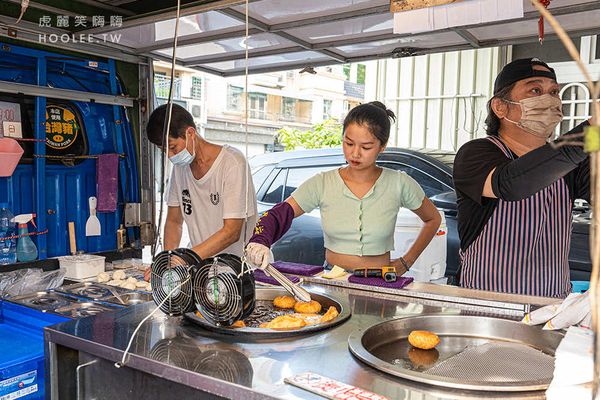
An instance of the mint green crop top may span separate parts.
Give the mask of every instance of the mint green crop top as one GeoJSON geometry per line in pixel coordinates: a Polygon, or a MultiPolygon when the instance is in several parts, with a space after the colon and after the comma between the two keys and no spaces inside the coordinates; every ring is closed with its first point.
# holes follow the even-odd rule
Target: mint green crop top
{"type": "Polygon", "coordinates": [[[337,169],[320,173],[310,178],[296,189],[291,195],[306,214],[317,208],[320,209],[325,248],[337,253],[362,256],[383,254],[394,249],[394,234],[396,219],[401,206],[413,210],[418,209],[422,204],[425,195],[418,183],[404,172],[383,168],[382,173],[369,191],[362,199],[358,199],[345,184],[337,169]]]}

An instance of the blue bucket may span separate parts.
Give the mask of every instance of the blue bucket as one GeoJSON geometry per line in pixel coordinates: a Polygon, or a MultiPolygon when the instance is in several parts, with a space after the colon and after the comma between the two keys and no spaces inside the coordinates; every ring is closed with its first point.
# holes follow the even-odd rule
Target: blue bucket
{"type": "Polygon", "coordinates": [[[575,293],[581,293],[586,291],[589,289],[590,283],[589,281],[571,281],[572,287],[572,292],[575,293]]]}

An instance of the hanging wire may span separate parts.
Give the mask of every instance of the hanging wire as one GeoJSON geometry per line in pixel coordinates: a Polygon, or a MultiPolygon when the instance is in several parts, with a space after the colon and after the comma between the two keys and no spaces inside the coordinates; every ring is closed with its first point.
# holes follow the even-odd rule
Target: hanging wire
{"type": "Polygon", "coordinates": [[[249,177],[248,179],[249,171],[248,148],[248,127],[249,105],[248,101],[249,95],[248,91],[249,51],[249,0],[245,0],[245,5],[245,115],[244,119],[245,137],[245,212],[245,220],[243,226],[243,246],[245,246],[248,239],[247,236],[247,224],[249,223],[248,212],[248,199],[249,195],[255,195],[249,193],[249,177]]]}
{"type": "Polygon", "coordinates": [[[125,365],[126,361],[127,354],[128,354],[135,337],[143,324],[163,306],[166,301],[171,299],[172,294],[180,288],[190,280],[191,276],[185,280],[178,285],[174,287],[162,301],[161,303],[157,305],[155,309],[150,313],[138,324],[133,333],[123,354],[122,358],[120,362],[115,362],[114,366],[117,368],[120,368],[125,365]]]}
{"type": "Polygon", "coordinates": [[[17,141],[28,142],[46,142],[46,139],[38,139],[30,138],[26,138],[8,137],[17,141]]]}
{"type": "MultiPolygon", "coordinates": [[[[44,155],[34,154],[33,157],[36,158],[59,159],[58,160],[66,159],[68,160],[79,159],[97,159],[100,157],[97,155],[66,155],[62,156],[58,155],[44,155]]],[[[125,159],[127,155],[123,154],[118,154],[119,158],[121,158],[125,159]]]]}
{"type": "Polygon", "coordinates": [[[151,251],[152,255],[155,256],[161,239],[161,228],[164,209],[164,193],[166,163],[167,161],[165,155],[168,151],[168,139],[170,127],[173,102],[172,98],[173,94],[175,73],[177,44],[180,15],[181,0],[177,0],[177,7],[172,56],[171,71],[171,78],[167,106],[167,111],[163,128],[163,136],[161,152],[160,189],[160,197],[159,216],[156,227],[155,240],[152,246],[151,251]]]}
{"type": "Polygon", "coordinates": [[[14,235],[6,237],[0,237],[0,242],[8,240],[18,239],[23,237],[30,236],[34,236],[47,234],[49,230],[47,229],[43,231],[38,231],[30,232],[22,234],[14,235]]]}

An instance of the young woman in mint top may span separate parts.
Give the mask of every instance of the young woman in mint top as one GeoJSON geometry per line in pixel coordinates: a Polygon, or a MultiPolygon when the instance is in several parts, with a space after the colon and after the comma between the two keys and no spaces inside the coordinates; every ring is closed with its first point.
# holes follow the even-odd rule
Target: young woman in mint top
{"type": "Polygon", "coordinates": [[[355,107],[349,112],[343,123],[343,150],[347,165],[338,169],[317,174],[302,184],[283,202],[276,205],[260,217],[246,249],[247,261],[259,268],[264,268],[272,259],[270,247],[285,234],[291,225],[293,219],[316,208],[320,209],[326,252],[326,264],[337,265],[348,270],[386,266],[395,266],[398,274],[404,274],[423,251],[436,233],[441,221],[440,213],[426,196],[420,186],[406,173],[376,166],[377,156],[384,151],[389,137],[391,121],[395,119],[395,115],[380,102],[372,102],[355,107]],[[394,249],[394,234],[395,224],[400,207],[408,208],[418,215],[424,224],[415,242],[403,256],[394,260],[390,260],[390,251],[394,249]]]}

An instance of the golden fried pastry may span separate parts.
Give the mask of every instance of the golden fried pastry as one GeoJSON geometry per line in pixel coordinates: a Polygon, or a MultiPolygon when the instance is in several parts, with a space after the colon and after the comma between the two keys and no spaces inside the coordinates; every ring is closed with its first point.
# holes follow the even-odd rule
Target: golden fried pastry
{"type": "Polygon", "coordinates": [[[314,300],[309,301],[311,302],[298,302],[294,305],[294,309],[297,313],[316,314],[320,312],[321,310],[321,304],[314,300]]]}
{"type": "Polygon", "coordinates": [[[268,322],[264,322],[264,323],[259,324],[259,328],[269,328],[268,324],[269,326],[269,323],[268,322]]]}
{"type": "Polygon", "coordinates": [[[321,318],[322,316],[318,314],[310,314],[294,313],[290,315],[292,316],[304,320],[307,326],[319,324],[321,322],[321,318]]]}
{"type": "Polygon", "coordinates": [[[331,321],[336,318],[339,314],[338,310],[334,306],[330,306],[326,313],[320,317],[320,323],[323,323],[331,321]]]}
{"type": "Polygon", "coordinates": [[[417,330],[413,331],[409,334],[408,340],[411,345],[419,349],[428,350],[432,349],[440,343],[439,337],[435,334],[431,332],[427,331],[421,331],[417,330]]]}
{"type": "Polygon", "coordinates": [[[437,361],[439,357],[439,352],[436,350],[438,349],[424,350],[413,347],[408,351],[408,357],[412,364],[416,368],[427,368],[432,366],[437,361]]]}
{"type": "Polygon", "coordinates": [[[273,301],[274,306],[278,308],[285,309],[292,309],[296,303],[296,301],[293,297],[289,296],[277,296],[273,301]]]}
{"type": "Polygon", "coordinates": [[[245,322],[241,320],[237,320],[230,326],[233,328],[242,328],[246,327],[246,326],[245,322]]]}
{"type": "Polygon", "coordinates": [[[298,329],[306,326],[306,322],[299,318],[289,315],[283,315],[277,317],[267,324],[266,328],[275,329],[298,329]]]}

